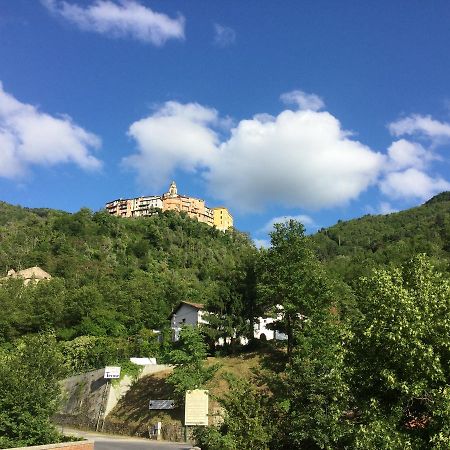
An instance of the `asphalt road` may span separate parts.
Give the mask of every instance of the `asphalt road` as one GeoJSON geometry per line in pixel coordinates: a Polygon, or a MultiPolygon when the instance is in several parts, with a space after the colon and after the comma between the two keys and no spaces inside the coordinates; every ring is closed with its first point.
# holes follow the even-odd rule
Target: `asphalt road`
{"type": "Polygon", "coordinates": [[[86,432],[70,429],[64,429],[65,434],[70,434],[80,436],[95,442],[95,450],[188,450],[192,448],[191,445],[184,443],[162,442],[153,441],[146,439],[135,438],[123,436],[110,435],[101,433],[86,432]]]}

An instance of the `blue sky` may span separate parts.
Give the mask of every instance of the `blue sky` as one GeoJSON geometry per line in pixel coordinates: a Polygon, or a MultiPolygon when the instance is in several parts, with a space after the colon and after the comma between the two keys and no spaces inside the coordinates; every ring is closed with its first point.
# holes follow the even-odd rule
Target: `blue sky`
{"type": "Polygon", "coordinates": [[[249,232],[258,243],[265,240],[273,220],[287,216],[299,217],[310,231],[368,213],[385,213],[418,205],[434,194],[450,188],[449,146],[450,142],[450,26],[450,3],[446,1],[290,1],[230,0],[226,1],[74,0],[2,0],[0,4],[0,200],[29,207],[48,207],[74,211],[85,206],[97,211],[110,199],[164,193],[173,178],[182,193],[205,198],[209,206],[226,205],[232,212],[238,229],[249,232]]]}

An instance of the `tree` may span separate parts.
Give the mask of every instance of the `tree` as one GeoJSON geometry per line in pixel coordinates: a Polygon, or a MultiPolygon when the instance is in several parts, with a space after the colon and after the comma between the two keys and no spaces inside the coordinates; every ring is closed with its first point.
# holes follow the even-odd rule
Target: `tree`
{"type": "Polygon", "coordinates": [[[349,363],[353,369],[351,384],[359,424],[356,428],[355,449],[420,449],[424,448],[447,449],[450,445],[450,343],[450,284],[441,274],[436,272],[428,259],[422,254],[413,259],[401,269],[375,270],[371,276],[360,281],[358,292],[358,301],[363,317],[355,324],[349,363]]]}
{"type": "Polygon", "coordinates": [[[346,375],[345,359],[346,353],[345,342],[348,337],[348,332],[335,313],[324,309],[315,312],[305,320],[301,329],[295,332],[295,343],[291,360],[284,373],[275,376],[274,399],[281,413],[279,420],[278,448],[287,449],[295,448],[302,449],[333,449],[341,448],[348,437],[348,427],[343,418],[348,407],[349,390],[346,375]]]}
{"type": "Polygon", "coordinates": [[[211,380],[218,368],[217,364],[209,366],[204,365],[207,355],[207,346],[204,341],[199,329],[191,326],[184,326],[181,330],[177,344],[177,348],[172,351],[169,356],[170,362],[177,365],[168,379],[168,382],[173,385],[175,393],[181,401],[186,391],[190,390],[203,388],[207,382],[211,380]]]}
{"type": "Polygon", "coordinates": [[[314,311],[322,310],[325,304],[330,305],[329,291],[324,274],[305,236],[305,230],[302,224],[293,220],[286,223],[274,224],[275,230],[270,233],[271,241],[271,246],[268,250],[263,252],[259,264],[259,279],[258,288],[259,296],[263,309],[275,311],[279,304],[282,308],[283,319],[278,325],[288,335],[288,357],[292,355],[294,332],[301,326],[302,318],[311,316],[314,311]]]}
{"type": "Polygon", "coordinates": [[[223,409],[223,421],[219,427],[198,427],[195,431],[195,436],[202,449],[209,450],[268,450],[272,438],[275,422],[268,412],[267,392],[260,392],[250,381],[236,378],[230,375],[225,377],[229,384],[230,390],[218,400],[223,409]]]}
{"type": "Polygon", "coordinates": [[[6,448],[45,444],[59,441],[60,435],[50,421],[51,416],[56,412],[60,394],[60,387],[58,382],[63,376],[63,364],[61,355],[57,349],[56,341],[53,335],[46,334],[28,336],[19,341],[13,349],[8,351],[3,350],[0,354],[0,448],[6,448]]]}

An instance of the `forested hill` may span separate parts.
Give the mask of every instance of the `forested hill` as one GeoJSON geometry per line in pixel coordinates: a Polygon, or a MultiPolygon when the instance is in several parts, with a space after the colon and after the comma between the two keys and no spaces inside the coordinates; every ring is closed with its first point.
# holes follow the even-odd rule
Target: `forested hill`
{"type": "Polygon", "coordinates": [[[239,289],[246,264],[256,251],[249,238],[236,230],[223,233],[180,214],[165,212],[148,218],[126,219],[110,216],[104,211],[94,213],[85,208],[74,214],[48,209],[27,209],[0,202],[0,279],[11,268],[18,270],[38,265],[54,277],[50,283],[40,283],[33,289],[19,289],[19,283],[3,281],[0,292],[2,312],[0,319],[0,342],[23,334],[48,328],[55,329],[61,339],[70,339],[82,335],[128,336],[144,329],[159,328],[167,324],[167,317],[174,305],[183,299],[197,302],[220,301],[221,296],[230,294],[230,286],[239,289]]]}
{"type": "Polygon", "coordinates": [[[345,281],[350,282],[359,276],[367,274],[372,267],[383,265],[399,265],[416,253],[425,253],[434,258],[437,266],[444,270],[448,269],[450,258],[450,192],[443,192],[418,207],[387,215],[368,215],[346,222],[340,221],[334,226],[322,229],[311,237],[319,257],[336,276],[343,277],[345,281]]]}

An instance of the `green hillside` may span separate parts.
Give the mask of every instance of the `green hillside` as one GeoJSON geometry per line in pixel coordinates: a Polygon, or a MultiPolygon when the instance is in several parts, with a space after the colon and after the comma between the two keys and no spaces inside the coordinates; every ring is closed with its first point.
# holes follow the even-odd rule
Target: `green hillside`
{"type": "Polygon", "coordinates": [[[167,317],[174,305],[183,299],[197,302],[220,301],[222,295],[228,295],[231,289],[239,289],[240,279],[245,276],[245,266],[256,251],[248,236],[236,231],[223,233],[180,214],[165,212],[148,218],[126,219],[111,216],[103,211],[94,213],[85,208],[74,214],[48,209],[30,209],[9,205],[2,202],[0,206],[0,278],[11,268],[18,270],[38,265],[53,276],[52,281],[25,288],[19,280],[2,281],[0,292],[0,342],[8,341],[21,335],[47,329],[54,329],[60,339],[68,340],[82,335],[124,337],[167,326],[167,317]]]}
{"type": "Polygon", "coordinates": [[[399,265],[414,254],[425,253],[434,259],[435,264],[442,270],[446,270],[450,260],[450,192],[444,192],[434,197],[421,206],[389,215],[366,215],[360,218],[344,222],[339,221],[336,225],[322,229],[311,238],[318,255],[332,273],[350,283],[361,275],[368,274],[371,269],[383,265],[399,265]]]}

